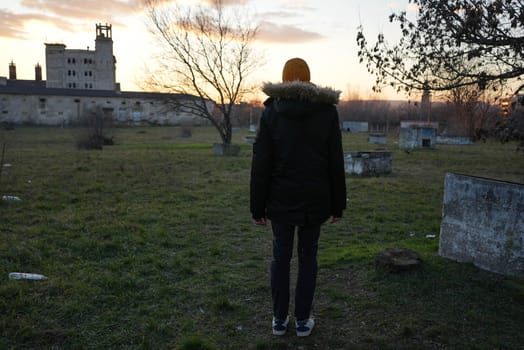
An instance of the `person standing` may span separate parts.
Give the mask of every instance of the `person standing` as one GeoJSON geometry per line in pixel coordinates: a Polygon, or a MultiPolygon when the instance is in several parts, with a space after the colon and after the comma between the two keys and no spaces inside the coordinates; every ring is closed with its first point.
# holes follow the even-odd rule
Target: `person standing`
{"type": "Polygon", "coordinates": [[[310,83],[310,68],[302,58],[292,58],[285,63],[281,83],[265,83],[262,90],[269,97],[264,103],[264,107],[253,149],[250,186],[250,207],[253,224],[266,225],[270,219],[273,236],[270,278],[273,306],[272,328],[275,335],[285,335],[289,321],[290,277],[290,265],[296,231],[297,237],[298,273],[295,290],[295,323],[297,336],[309,336],[314,326],[314,320],[311,314],[317,275],[317,252],[321,225],[329,219],[333,224],[340,220],[346,205],[346,189],[343,153],[337,108],[340,92],[326,87],[320,87],[310,83]]]}

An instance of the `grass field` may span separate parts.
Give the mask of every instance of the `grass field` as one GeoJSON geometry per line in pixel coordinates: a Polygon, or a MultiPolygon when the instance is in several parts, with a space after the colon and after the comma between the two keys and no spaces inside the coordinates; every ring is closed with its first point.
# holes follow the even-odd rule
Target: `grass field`
{"type": "MultiPolygon", "coordinates": [[[[445,146],[408,153],[399,151],[391,134],[386,149],[393,152],[393,175],[370,178],[347,177],[348,209],[341,224],[323,226],[319,254],[320,271],[314,309],[317,325],[311,337],[299,340],[292,331],[282,338],[270,335],[271,307],[268,271],[271,254],[271,229],[252,226],[249,211],[249,176],[252,147],[241,140],[248,132],[236,130],[233,141],[243,145],[238,157],[214,157],[211,144],[220,140],[211,128],[193,128],[193,138],[182,138],[178,128],[131,128],[114,130],[115,145],[99,151],[80,151],[75,148],[76,129],[24,128],[0,132],[0,145],[6,143],[5,158],[0,180],[0,195],[18,195],[20,202],[0,201],[0,349],[422,349],[524,349],[524,282],[440,258],[437,253],[444,179],[446,171],[524,183],[524,154],[515,152],[515,145],[489,141],[466,146],[445,146]],[[415,273],[396,275],[374,269],[374,255],[387,247],[410,248],[422,254],[423,268],[415,273]],[[43,281],[8,280],[9,271],[41,273],[49,278],[43,281]]],[[[344,134],[344,151],[374,150],[364,135],[344,134]]]]}

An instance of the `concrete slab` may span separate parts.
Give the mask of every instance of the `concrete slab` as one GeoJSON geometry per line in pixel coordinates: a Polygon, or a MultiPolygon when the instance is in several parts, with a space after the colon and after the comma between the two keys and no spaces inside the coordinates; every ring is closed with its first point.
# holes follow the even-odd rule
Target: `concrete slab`
{"type": "Polygon", "coordinates": [[[439,252],[440,256],[461,262],[470,262],[482,269],[524,279],[524,185],[520,184],[449,173],[445,177],[445,184],[443,204],[443,214],[440,231],[439,252]]]}

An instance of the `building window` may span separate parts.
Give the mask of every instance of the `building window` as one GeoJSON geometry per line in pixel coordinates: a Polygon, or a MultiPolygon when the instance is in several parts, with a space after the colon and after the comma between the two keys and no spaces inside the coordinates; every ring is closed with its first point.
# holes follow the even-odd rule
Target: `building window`
{"type": "Polygon", "coordinates": [[[71,76],[71,70],[68,70],[68,76],[71,76]]]}
{"type": "Polygon", "coordinates": [[[39,108],[43,109],[44,107],[45,109],[45,104],[46,100],[45,98],[40,98],[39,101],[39,108]]]}

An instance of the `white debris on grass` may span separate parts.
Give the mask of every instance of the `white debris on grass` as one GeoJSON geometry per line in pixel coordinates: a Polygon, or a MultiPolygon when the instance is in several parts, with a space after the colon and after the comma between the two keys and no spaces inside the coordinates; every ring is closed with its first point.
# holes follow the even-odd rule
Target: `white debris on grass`
{"type": "Polygon", "coordinates": [[[47,277],[41,274],[27,273],[16,272],[12,272],[10,273],[9,274],[9,279],[12,280],[18,280],[22,279],[33,280],[43,280],[47,279],[47,277]]]}
{"type": "Polygon", "coordinates": [[[4,195],[3,197],[2,195],[2,200],[7,201],[21,201],[21,199],[19,197],[10,195],[4,195]]]}

